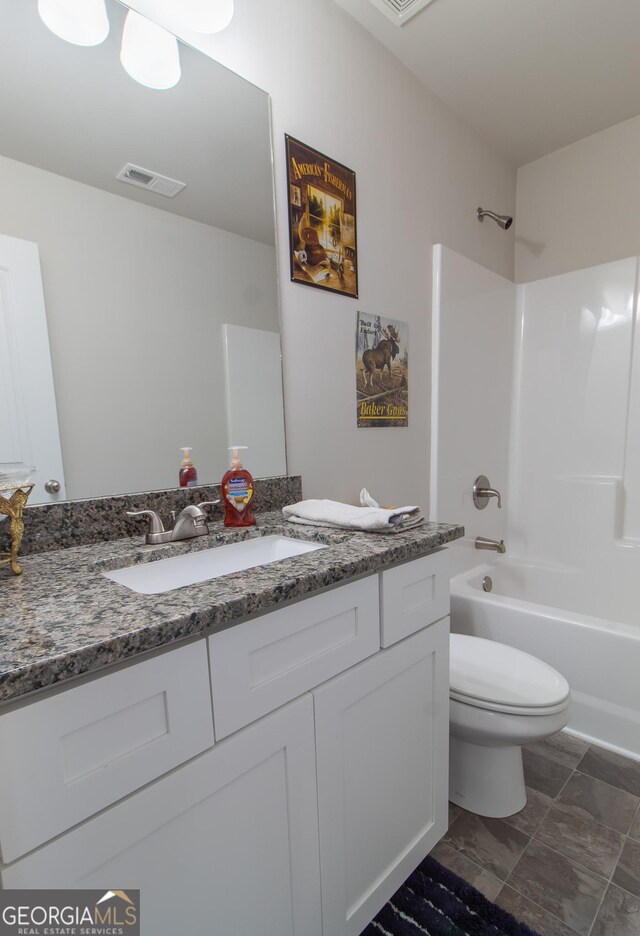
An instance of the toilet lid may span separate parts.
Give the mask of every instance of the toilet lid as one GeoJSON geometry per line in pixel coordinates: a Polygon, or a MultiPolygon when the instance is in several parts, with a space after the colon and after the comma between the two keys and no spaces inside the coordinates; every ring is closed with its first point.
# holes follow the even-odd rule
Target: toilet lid
{"type": "Polygon", "coordinates": [[[521,709],[540,709],[558,705],[568,699],[570,690],[566,679],[549,665],[525,652],[494,641],[465,635],[450,634],[450,693],[462,701],[467,699],[470,704],[475,700],[497,706],[512,706],[521,709]]]}

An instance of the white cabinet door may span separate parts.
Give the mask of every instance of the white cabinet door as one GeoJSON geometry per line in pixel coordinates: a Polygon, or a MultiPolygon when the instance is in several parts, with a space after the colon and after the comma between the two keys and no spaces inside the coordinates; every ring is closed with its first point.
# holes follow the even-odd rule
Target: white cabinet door
{"type": "Polygon", "coordinates": [[[323,936],[351,936],[360,932],[437,842],[447,829],[448,745],[448,654],[449,618],[445,618],[351,669],[314,692],[316,727],[323,925],[323,936]]]}
{"type": "Polygon", "coordinates": [[[30,504],[49,503],[66,498],[58,423],[38,248],[37,244],[0,234],[0,467],[14,468],[22,464],[34,464],[38,469],[34,479],[36,486],[30,497],[30,504]],[[47,493],[43,486],[47,480],[57,480],[60,484],[59,493],[47,493]]]}
{"type": "Polygon", "coordinates": [[[178,936],[186,933],[243,936],[320,936],[321,930],[313,710],[310,694],[232,736],[178,770],[1,871],[4,888],[70,888],[141,889],[141,936],[178,936]]]}

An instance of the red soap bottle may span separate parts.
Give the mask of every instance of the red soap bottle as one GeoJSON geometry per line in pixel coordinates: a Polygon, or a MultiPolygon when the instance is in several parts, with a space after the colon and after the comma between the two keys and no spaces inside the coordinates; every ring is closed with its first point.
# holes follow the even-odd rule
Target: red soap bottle
{"type": "Polygon", "coordinates": [[[229,448],[232,453],[231,466],[222,479],[221,484],[221,492],[225,510],[225,527],[246,527],[256,525],[256,520],[253,511],[252,502],[255,487],[253,478],[249,472],[243,468],[238,456],[238,451],[242,449],[246,450],[247,446],[234,446],[229,448]]]}
{"type": "Polygon", "coordinates": [[[191,447],[181,447],[182,457],[182,461],[179,473],[179,483],[180,487],[191,487],[197,485],[197,471],[192,462],[191,457],[191,447]]]}

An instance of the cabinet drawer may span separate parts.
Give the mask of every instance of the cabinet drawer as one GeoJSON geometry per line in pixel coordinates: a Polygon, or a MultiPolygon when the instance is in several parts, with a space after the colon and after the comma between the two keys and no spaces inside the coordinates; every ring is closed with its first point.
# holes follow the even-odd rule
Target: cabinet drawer
{"type": "Polygon", "coordinates": [[[209,637],[216,738],[221,739],[379,650],[378,576],[370,576],[249,621],[209,637]]]}
{"type": "Polygon", "coordinates": [[[387,647],[449,614],[449,558],[447,550],[440,550],[429,555],[406,563],[385,571],[381,575],[381,647],[387,647]]]}
{"type": "Polygon", "coordinates": [[[4,863],[13,860],[211,746],[214,739],[205,641],[199,641],[0,716],[0,846],[4,863]]]}

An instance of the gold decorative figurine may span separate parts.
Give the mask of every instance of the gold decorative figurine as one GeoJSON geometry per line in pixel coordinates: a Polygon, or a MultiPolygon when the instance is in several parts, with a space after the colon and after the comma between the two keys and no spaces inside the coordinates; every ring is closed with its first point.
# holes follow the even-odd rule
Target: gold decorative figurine
{"type": "Polygon", "coordinates": [[[17,575],[22,574],[22,569],[17,560],[18,555],[24,531],[23,511],[34,485],[29,483],[17,486],[0,487],[0,514],[10,518],[11,547],[9,552],[0,552],[0,565],[9,563],[12,572],[17,575]],[[4,496],[4,492],[13,491],[13,494],[9,497],[4,496]]]}

